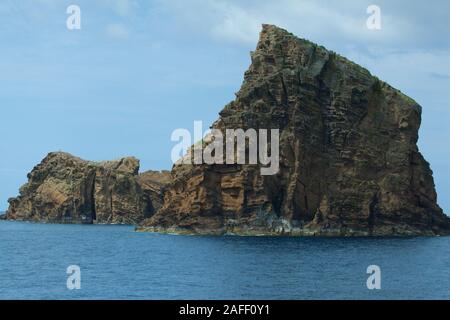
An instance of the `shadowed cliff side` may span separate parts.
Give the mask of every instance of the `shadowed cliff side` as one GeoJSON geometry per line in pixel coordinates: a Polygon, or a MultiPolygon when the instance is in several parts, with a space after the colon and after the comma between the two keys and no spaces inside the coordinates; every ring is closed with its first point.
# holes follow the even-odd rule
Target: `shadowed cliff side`
{"type": "Polygon", "coordinates": [[[234,101],[225,106],[212,128],[222,129],[280,129],[280,171],[274,176],[261,176],[259,165],[174,165],[172,172],[173,180],[168,187],[162,208],[153,216],[144,222],[139,230],[152,231],[203,234],[234,234],[251,235],[272,234],[350,236],[381,235],[429,235],[448,234],[450,229],[449,219],[438,206],[431,168],[417,149],[418,132],[421,120],[421,108],[415,101],[373,76],[364,68],[318,45],[296,37],[284,30],[272,25],[264,25],[256,49],[252,54],[252,63],[245,75],[243,84],[234,101]]]}

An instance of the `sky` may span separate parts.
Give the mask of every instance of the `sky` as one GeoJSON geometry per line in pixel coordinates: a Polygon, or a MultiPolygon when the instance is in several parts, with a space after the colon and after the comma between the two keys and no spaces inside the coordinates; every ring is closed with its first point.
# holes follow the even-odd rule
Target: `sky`
{"type": "Polygon", "coordinates": [[[65,151],[88,160],[108,160],[133,155],[141,160],[141,170],[171,168],[171,149],[177,143],[170,140],[171,132],[179,127],[192,131],[194,120],[202,120],[206,127],[217,119],[219,110],[233,99],[243,81],[243,74],[250,64],[250,51],[255,49],[262,23],[277,24],[298,36],[320,44],[364,66],[377,76],[416,100],[423,108],[419,147],[433,169],[439,204],[450,215],[450,42],[450,2],[446,0],[420,1],[392,0],[342,0],[338,1],[312,0],[239,0],[234,1],[192,0],[1,0],[0,5],[0,211],[7,209],[7,199],[17,195],[19,187],[27,181],[26,174],[51,151],[65,151]],[[68,5],[78,5],[81,10],[81,30],[69,30],[66,26],[68,5]],[[377,5],[381,10],[381,30],[369,30],[366,25],[368,5],[377,5]]]}

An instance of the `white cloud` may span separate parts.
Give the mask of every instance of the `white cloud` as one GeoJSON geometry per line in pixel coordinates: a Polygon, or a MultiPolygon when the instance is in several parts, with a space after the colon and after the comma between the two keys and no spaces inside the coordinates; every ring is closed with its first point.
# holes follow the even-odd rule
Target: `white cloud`
{"type": "Polygon", "coordinates": [[[408,94],[412,96],[414,92],[424,92],[426,89],[435,99],[440,98],[450,99],[449,92],[445,88],[449,86],[450,82],[450,52],[446,51],[433,50],[425,51],[386,51],[379,49],[371,49],[369,55],[359,51],[350,51],[345,53],[346,56],[367,68],[382,79],[395,86],[409,90],[408,94]]]}
{"type": "Polygon", "coordinates": [[[256,42],[262,23],[275,24],[301,36],[317,42],[326,40],[339,41],[351,41],[367,43],[394,43],[410,41],[420,33],[419,29],[402,16],[395,15],[382,6],[382,29],[378,31],[368,30],[366,26],[366,20],[368,16],[366,12],[367,6],[364,1],[358,2],[345,0],[333,3],[317,0],[284,0],[272,1],[262,0],[253,2],[243,1],[239,2],[214,0],[208,1],[192,0],[188,3],[184,0],[173,0],[169,1],[160,1],[160,5],[168,9],[180,24],[193,27],[199,32],[205,32],[210,36],[218,40],[232,41],[237,43],[252,44],[256,42]]]}
{"type": "Polygon", "coordinates": [[[107,25],[106,29],[106,33],[108,37],[118,39],[127,39],[129,36],[129,29],[123,24],[117,23],[113,23],[115,24],[111,24],[107,25]]]}
{"type": "Polygon", "coordinates": [[[115,12],[121,16],[126,17],[132,15],[137,8],[138,10],[139,6],[138,1],[134,0],[103,0],[104,3],[108,6],[112,8],[115,12]]]}
{"type": "Polygon", "coordinates": [[[213,3],[211,9],[214,12],[218,13],[218,18],[212,26],[211,30],[211,34],[216,37],[228,40],[246,43],[254,43],[260,28],[260,18],[256,15],[249,12],[237,6],[226,3],[213,3]]]}

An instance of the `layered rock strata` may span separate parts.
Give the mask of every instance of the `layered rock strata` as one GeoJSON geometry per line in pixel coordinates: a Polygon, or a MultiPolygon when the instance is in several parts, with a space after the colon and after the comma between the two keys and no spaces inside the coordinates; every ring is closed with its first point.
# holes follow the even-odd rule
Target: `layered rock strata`
{"type": "Polygon", "coordinates": [[[212,128],[221,130],[238,128],[247,129],[280,129],[280,169],[276,175],[266,176],[260,175],[260,165],[205,165],[176,164],[172,171],[173,181],[169,184],[162,207],[156,214],[142,224],[139,230],[150,231],[205,234],[280,235],[369,236],[384,235],[431,235],[448,234],[450,229],[449,219],[438,205],[431,168],[417,148],[418,132],[421,121],[421,107],[414,101],[386,83],[371,75],[366,69],[312,42],[298,38],[284,30],[272,25],[264,25],[256,49],[251,55],[252,63],[245,75],[243,84],[234,101],[225,106],[212,128]]]}
{"type": "Polygon", "coordinates": [[[9,199],[9,208],[7,212],[7,219],[48,222],[69,223],[99,223],[136,224],[153,215],[161,206],[164,186],[170,176],[170,172],[147,172],[139,175],[139,160],[133,157],[124,158],[114,161],[96,162],[86,161],[63,152],[55,152],[50,154],[28,174],[28,182],[20,188],[20,193],[18,197],[9,199]]]}

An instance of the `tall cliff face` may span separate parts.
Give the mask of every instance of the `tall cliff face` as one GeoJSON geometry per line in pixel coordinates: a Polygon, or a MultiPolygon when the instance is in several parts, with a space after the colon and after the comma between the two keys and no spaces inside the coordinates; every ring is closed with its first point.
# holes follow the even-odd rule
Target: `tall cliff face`
{"type": "Polygon", "coordinates": [[[141,230],[197,233],[282,234],[313,235],[377,235],[448,234],[450,229],[449,219],[438,206],[431,170],[416,146],[421,118],[421,107],[414,101],[370,74],[367,70],[324,48],[305,40],[299,39],[282,29],[264,24],[257,47],[252,54],[252,63],[245,75],[243,84],[234,101],[225,106],[213,128],[224,130],[229,128],[280,129],[280,171],[274,176],[261,176],[259,165],[175,165],[172,171],[174,180],[168,188],[162,208],[150,219],[145,221],[141,230]]]}
{"type": "Polygon", "coordinates": [[[7,218],[13,220],[24,220],[69,223],[119,223],[136,224],[152,215],[162,205],[162,192],[165,182],[159,183],[160,179],[170,175],[168,172],[152,172],[150,178],[146,178],[149,173],[138,174],[139,168],[139,160],[131,157],[115,161],[95,162],[86,161],[66,153],[58,152],[50,154],[28,174],[28,183],[21,187],[19,196],[9,200],[10,206],[7,212],[7,218]]]}

